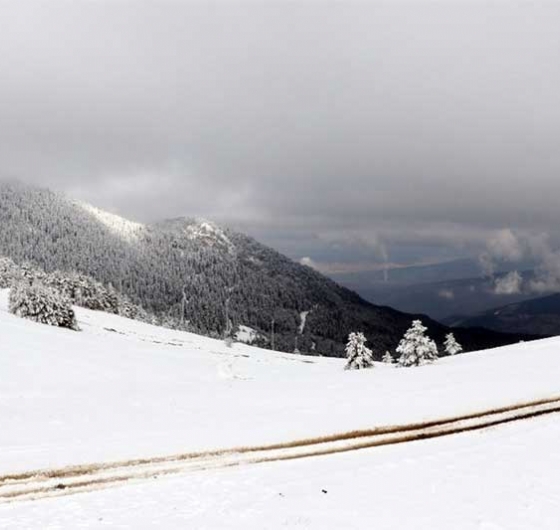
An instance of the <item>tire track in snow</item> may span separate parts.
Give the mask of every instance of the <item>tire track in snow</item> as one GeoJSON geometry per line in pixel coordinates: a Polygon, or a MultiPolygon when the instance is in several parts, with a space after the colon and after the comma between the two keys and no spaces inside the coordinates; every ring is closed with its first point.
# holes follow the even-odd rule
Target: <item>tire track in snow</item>
{"type": "Polygon", "coordinates": [[[0,476],[0,503],[13,502],[17,500],[32,500],[97,490],[137,480],[153,479],[161,476],[244,465],[291,460],[335,454],[388,445],[393,445],[447,436],[481,429],[553,413],[560,412],[560,396],[442,419],[401,425],[385,426],[275,444],[241,447],[203,452],[194,452],[168,456],[127,460],[119,462],[99,463],[25,472],[0,476]]]}

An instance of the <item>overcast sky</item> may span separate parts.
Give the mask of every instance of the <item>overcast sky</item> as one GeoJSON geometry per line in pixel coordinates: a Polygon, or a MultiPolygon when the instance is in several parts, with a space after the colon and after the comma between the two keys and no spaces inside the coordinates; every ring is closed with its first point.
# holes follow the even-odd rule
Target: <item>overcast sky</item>
{"type": "Polygon", "coordinates": [[[244,230],[296,258],[307,256],[316,261],[418,261],[481,253],[514,254],[540,244],[554,247],[560,220],[560,2],[463,2],[269,2],[74,2],[0,2],[0,175],[49,186],[142,222],[183,215],[207,217],[244,230]]]}

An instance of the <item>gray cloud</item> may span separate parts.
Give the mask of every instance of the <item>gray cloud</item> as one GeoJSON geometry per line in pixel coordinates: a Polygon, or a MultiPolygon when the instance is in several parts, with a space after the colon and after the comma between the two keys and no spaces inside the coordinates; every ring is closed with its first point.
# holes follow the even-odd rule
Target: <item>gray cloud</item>
{"type": "Polygon", "coordinates": [[[5,74],[0,87],[0,174],[52,186],[141,221],[183,215],[206,216],[248,231],[294,256],[323,261],[342,257],[383,261],[400,252],[404,260],[486,252],[490,262],[508,249],[494,246],[496,234],[551,233],[547,252],[553,253],[556,227],[560,221],[557,199],[560,194],[560,65],[558,61],[560,6],[554,3],[422,3],[149,2],[55,2],[0,3],[0,69],[5,74]]]}
{"type": "Polygon", "coordinates": [[[537,233],[507,230],[494,231],[486,240],[486,248],[479,256],[481,267],[487,275],[492,276],[499,264],[507,263],[512,264],[520,264],[524,262],[537,263],[534,276],[526,280],[518,271],[512,271],[506,275],[495,280],[494,285],[494,292],[500,295],[517,294],[522,292],[542,294],[560,291],[560,255],[558,233],[553,237],[546,233],[537,233]]]}
{"type": "Polygon", "coordinates": [[[508,295],[519,294],[522,289],[523,278],[517,271],[513,271],[500,278],[496,278],[494,289],[494,293],[498,295],[508,295]]]}

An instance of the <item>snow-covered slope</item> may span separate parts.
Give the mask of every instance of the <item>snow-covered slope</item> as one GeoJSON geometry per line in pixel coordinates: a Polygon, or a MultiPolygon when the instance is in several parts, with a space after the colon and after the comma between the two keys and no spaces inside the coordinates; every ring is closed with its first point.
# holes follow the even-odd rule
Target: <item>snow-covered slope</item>
{"type": "Polygon", "coordinates": [[[46,529],[69,530],[127,529],[132,530],[248,530],[366,530],[557,530],[560,510],[560,485],[557,472],[560,467],[560,453],[557,449],[560,432],[558,417],[547,417],[520,424],[507,425],[484,433],[465,434],[455,438],[386,447],[316,459],[275,463],[213,471],[209,470],[182,476],[146,481],[119,488],[43,501],[0,505],[0,528],[12,530],[46,529]]]}
{"type": "MultiPolygon", "coordinates": [[[[550,339],[442,360],[433,365],[412,369],[398,369],[379,364],[370,371],[347,372],[339,359],[313,358],[266,351],[237,343],[231,349],[220,341],[152,326],[106,314],[76,308],[82,333],[67,331],[21,320],[7,313],[7,291],[0,291],[0,474],[41,468],[165,455],[189,451],[278,442],[388,424],[398,424],[461,414],[559,394],[560,390],[560,339],[550,339]]],[[[560,463],[554,448],[560,433],[557,415],[542,419],[448,438],[288,463],[279,463],[234,470],[209,471],[80,496],[43,501],[32,506],[27,503],[0,506],[0,528],[103,528],[106,522],[120,528],[367,528],[378,513],[375,528],[442,528],[495,530],[499,528],[554,528],[545,517],[551,507],[558,508],[559,485],[539,473],[560,463]],[[494,498],[501,485],[504,493],[535,500],[542,513],[525,504],[525,515],[509,526],[493,526],[491,520],[503,505],[494,498]],[[441,495],[460,510],[454,515],[446,509],[435,514],[441,495]],[[478,485],[484,481],[493,493],[484,504],[478,485]],[[538,492],[546,490],[547,499],[534,499],[538,492]],[[428,526],[431,517],[443,526],[428,526]]]]}
{"type": "Polygon", "coordinates": [[[0,302],[0,326],[3,342],[0,351],[1,397],[0,472],[110,459],[287,440],[391,423],[404,423],[549,396],[560,390],[560,339],[551,339],[442,360],[437,364],[412,370],[388,368],[380,364],[375,371],[344,372],[342,360],[273,353],[238,344],[230,349],[222,342],[192,334],[168,330],[111,315],[76,308],[82,333],[73,332],[41,325],[16,318],[6,312],[6,290],[0,302]]]}
{"type": "Polygon", "coordinates": [[[75,204],[86,212],[90,214],[110,230],[110,232],[122,238],[123,240],[132,242],[137,240],[140,232],[145,230],[145,226],[139,223],[133,222],[111,213],[102,210],[82,201],[74,201],[75,204]]]}

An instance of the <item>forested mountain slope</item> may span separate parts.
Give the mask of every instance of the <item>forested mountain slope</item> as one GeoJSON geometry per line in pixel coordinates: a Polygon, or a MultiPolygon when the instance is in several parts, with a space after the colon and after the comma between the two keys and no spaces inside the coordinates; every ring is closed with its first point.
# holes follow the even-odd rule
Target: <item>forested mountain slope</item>
{"type": "MultiPolygon", "coordinates": [[[[21,264],[27,261],[49,273],[56,270],[82,273],[116,289],[168,325],[181,326],[181,307],[185,306],[184,319],[190,330],[217,337],[224,333],[228,314],[234,327],[243,324],[260,332],[260,343],[268,344],[273,319],[276,348],[291,352],[296,344],[301,352],[341,356],[348,332],[362,329],[379,359],[387,349],[393,349],[414,317],[394,310],[370,304],[348,289],[242,234],[218,227],[206,221],[182,218],[149,225],[134,223],[55,193],[14,183],[0,183],[0,256],[6,256],[21,264]]],[[[520,337],[481,330],[457,330],[456,335],[467,350],[489,347],[518,341],[520,337]]],[[[433,337],[440,343],[448,328],[425,317],[424,321],[433,337]]]]}

